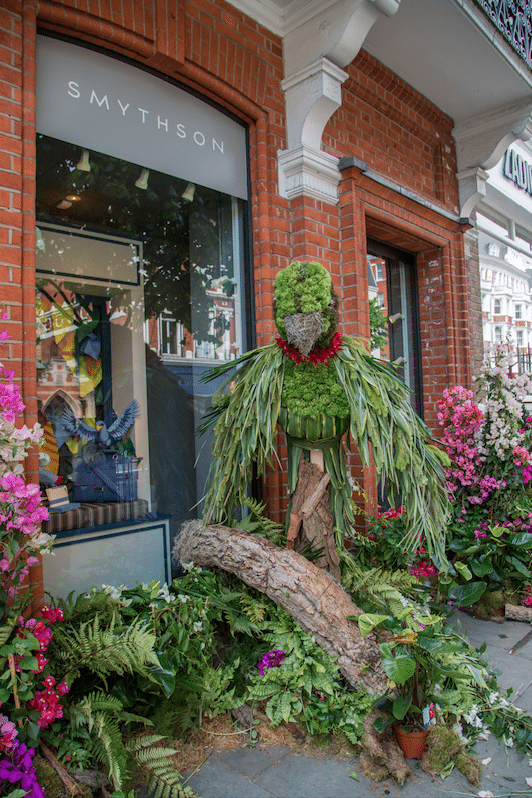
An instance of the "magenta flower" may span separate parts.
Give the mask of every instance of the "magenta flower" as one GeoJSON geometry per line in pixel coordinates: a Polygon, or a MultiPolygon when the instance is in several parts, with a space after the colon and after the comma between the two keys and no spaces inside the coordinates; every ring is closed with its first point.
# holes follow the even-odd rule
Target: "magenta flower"
{"type": "Polygon", "coordinates": [[[270,668],[274,667],[278,667],[282,661],[286,656],[285,652],[281,650],[273,650],[263,655],[259,661],[258,666],[259,671],[263,675],[270,668]]]}

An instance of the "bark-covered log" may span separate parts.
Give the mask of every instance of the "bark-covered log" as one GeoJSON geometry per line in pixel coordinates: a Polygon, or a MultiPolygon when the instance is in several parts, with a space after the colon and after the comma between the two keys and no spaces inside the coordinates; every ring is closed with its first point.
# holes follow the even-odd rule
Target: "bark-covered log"
{"type": "Polygon", "coordinates": [[[204,526],[200,521],[190,521],[183,525],[173,549],[174,558],[183,563],[192,562],[203,567],[218,567],[235,575],[247,584],[264,593],[276,603],[286,609],[305,631],[309,632],[328,653],[337,656],[338,667],[350,685],[356,688],[363,686],[373,693],[385,692],[386,679],[380,665],[380,657],[376,637],[371,634],[362,639],[356,622],[347,617],[362,614],[340,585],[326,572],[315,566],[295,551],[279,548],[260,536],[247,534],[240,530],[222,526],[204,526]]]}
{"type": "Polygon", "coordinates": [[[510,620],[514,620],[523,622],[532,623],[532,607],[506,604],[505,607],[505,617],[510,620]]]}

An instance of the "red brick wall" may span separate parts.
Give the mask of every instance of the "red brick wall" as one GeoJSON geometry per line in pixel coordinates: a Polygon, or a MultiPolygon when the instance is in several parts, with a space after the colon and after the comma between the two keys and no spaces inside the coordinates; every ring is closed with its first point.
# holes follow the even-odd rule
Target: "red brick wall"
{"type": "MultiPolygon", "coordinates": [[[[416,253],[419,275],[426,421],[435,426],[435,407],[442,390],[454,382],[470,383],[470,347],[472,339],[467,302],[468,269],[463,252],[463,230],[456,220],[458,202],[452,121],[366,53],[361,52],[347,70],[349,76],[343,87],[343,104],[327,125],[323,138],[323,149],[337,156],[356,156],[375,173],[422,197],[421,203],[386,186],[353,167],[343,171],[339,205],[330,205],[306,197],[287,202],[277,194],[277,151],[286,147],[281,40],[225,2],[164,0],[71,0],[49,2],[9,0],[0,11],[0,238],[1,242],[0,281],[2,296],[10,305],[12,339],[6,357],[22,380],[30,424],[35,416],[34,270],[34,51],[36,16],[40,27],[116,51],[198,90],[249,123],[252,231],[257,344],[266,343],[274,332],[271,310],[274,275],[293,259],[317,259],[329,269],[342,301],[341,324],[344,332],[368,337],[369,327],[365,249],[365,233],[416,253]]],[[[271,512],[280,518],[286,505],[286,477],[277,471],[269,476],[264,490],[271,512]]]]}

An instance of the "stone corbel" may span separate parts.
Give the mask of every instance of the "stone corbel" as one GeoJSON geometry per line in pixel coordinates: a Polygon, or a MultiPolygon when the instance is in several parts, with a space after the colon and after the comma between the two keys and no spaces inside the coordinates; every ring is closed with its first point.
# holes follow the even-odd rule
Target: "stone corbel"
{"type": "Polygon", "coordinates": [[[337,159],[321,150],[321,138],[326,124],[341,104],[341,87],[348,75],[341,67],[348,65],[355,57],[372,25],[382,14],[390,16],[398,9],[401,0],[341,0],[296,26],[283,37],[284,60],[286,77],[282,84],[286,102],[287,150],[278,152],[279,184],[280,195],[286,198],[307,194],[330,204],[338,203],[338,185],[340,178],[337,159]]]}
{"type": "Polygon", "coordinates": [[[323,58],[283,82],[282,87],[285,93],[287,113],[287,132],[288,150],[278,152],[279,188],[281,196],[288,198],[304,194],[335,204],[338,200],[337,188],[340,178],[338,159],[320,150],[321,139],[325,126],[332,115],[341,106],[341,86],[348,74],[324,58],[323,58]]]}
{"type": "Polygon", "coordinates": [[[489,176],[487,172],[479,166],[474,168],[457,173],[457,178],[459,187],[460,207],[460,217],[468,219],[479,201],[486,195],[486,182],[489,176]]]}
{"type": "Polygon", "coordinates": [[[468,218],[476,204],[485,194],[485,182],[488,176],[485,170],[493,168],[499,161],[507,148],[516,140],[527,141],[532,138],[532,104],[528,98],[457,124],[453,130],[456,146],[460,203],[460,216],[468,218]]]}

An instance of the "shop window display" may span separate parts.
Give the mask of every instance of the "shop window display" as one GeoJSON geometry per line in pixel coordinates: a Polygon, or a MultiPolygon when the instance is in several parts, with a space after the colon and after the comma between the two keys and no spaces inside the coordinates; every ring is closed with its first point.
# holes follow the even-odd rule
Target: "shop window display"
{"type": "Polygon", "coordinates": [[[195,431],[217,385],[202,386],[201,375],[215,363],[232,360],[247,349],[243,320],[243,202],[224,193],[40,134],[37,144],[37,284],[36,303],[39,413],[47,435],[41,458],[41,478],[51,484],[59,476],[69,492],[69,501],[86,505],[139,502],[146,513],[171,515],[171,533],[175,533],[183,520],[200,515],[210,461],[209,443],[196,438],[195,431]],[[105,468],[92,496],[79,485],[85,470],[95,463],[105,468]]]}

